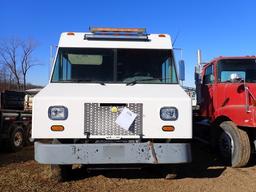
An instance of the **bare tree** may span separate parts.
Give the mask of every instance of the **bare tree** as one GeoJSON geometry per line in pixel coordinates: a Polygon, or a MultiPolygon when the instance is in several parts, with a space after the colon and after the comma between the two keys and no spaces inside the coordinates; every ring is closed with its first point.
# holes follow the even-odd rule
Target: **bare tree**
{"type": "Polygon", "coordinates": [[[26,89],[27,81],[26,83],[27,74],[30,68],[36,65],[36,63],[33,59],[32,55],[36,47],[36,43],[32,40],[31,39],[27,41],[23,41],[21,45],[22,51],[23,51],[21,63],[21,68],[23,80],[23,89],[26,90],[26,89]]]}
{"type": "Polygon", "coordinates": [[[25,90],[26,89],[27,79],[27,75],[30,68],[35,65],[35,63],[33,59],[33,53],[36,47],[36,45],[34,41],[30,39],[28,40],[22,41],[18,39],[11,39],[9,40],[1,41],[0,46],[0,63],[1,63],[3,67],[8,69],[10,73],[10,78],[13,76],[15,80],[17,85],[17,89],[21,90],[21,89],[25,90]]]}
{"type": "Polygon", "coordinates": [[[11,89],[13,84],[13,79],[12,75],[8,70],[6,67],[2,66],[0,66],[0,91],[7,90],[11,89]]]}
{"type": "Polygon", "coordinates": [[[10,72],[14,75],[17,84],[17,88],[20,89],[21,87],[20,78],[20,74],[18,68],[18,60],[17,62],[18,54],[18,49],[20,45],[20,40],[16,39],[12,39],[8,41],[2,41],[0,47],[1,47],[0,50],[1,62],[3,66],[8,68],[10,72]]]}

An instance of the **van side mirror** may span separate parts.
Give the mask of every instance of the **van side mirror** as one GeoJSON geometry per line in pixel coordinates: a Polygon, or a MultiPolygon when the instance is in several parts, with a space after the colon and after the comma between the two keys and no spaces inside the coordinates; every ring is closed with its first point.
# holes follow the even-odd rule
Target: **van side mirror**
{"type": "Polygon", "coordinates": [[[180,60],[179,63],[179,79],[180,81],[184,81],[185,79],[185,64],[184,60],[180,60]]]}

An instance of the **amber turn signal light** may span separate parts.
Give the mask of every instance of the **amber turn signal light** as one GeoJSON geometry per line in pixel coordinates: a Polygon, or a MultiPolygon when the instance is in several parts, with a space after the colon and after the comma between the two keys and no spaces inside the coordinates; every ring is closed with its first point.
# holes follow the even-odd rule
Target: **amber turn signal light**
{"type": "Polygon", "coordinates": [[[63,131],[64,130],[64,126],[60,125],[53,125],[52,127],[51,125],[51,130],[54,131],[63,131]]]}
{"type": "Polygon", "coordinates": [[[175,130],[174,126],[168,125],[164,126],[162,128],[163,131],[174,131],[175,130]]]}

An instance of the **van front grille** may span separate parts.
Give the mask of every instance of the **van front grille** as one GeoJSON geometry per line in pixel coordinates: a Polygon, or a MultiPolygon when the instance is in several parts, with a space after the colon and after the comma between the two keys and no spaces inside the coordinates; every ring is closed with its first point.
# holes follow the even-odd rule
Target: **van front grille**
{"type": "Polygon", "coordinates": [[[93,135],[106,136],[118,136],[137,135],[141,135],[142,133],[142,126],[143,104],[141,103],[135,103],[121,104],[115,103],[117,104],[111,103],[112,104],[104,103],[85,103],[85,126],[84,130],[85,134],[93,135]],[[125,106],[126,107],[133,112],[137,114],[137,116],[134,121],[132,125],[130,126],[129,130],[124,129],[115,123],[116,119],[120,114],[122,110],[125,106]],[[112,107],[116,107],[118,109],[117,112],[112,112],[112,107]]]}

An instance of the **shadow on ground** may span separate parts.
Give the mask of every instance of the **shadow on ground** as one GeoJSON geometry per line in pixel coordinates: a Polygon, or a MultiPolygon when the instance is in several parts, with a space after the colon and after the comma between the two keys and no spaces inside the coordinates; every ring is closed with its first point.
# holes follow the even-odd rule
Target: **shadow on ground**
{"type": "Polygon", "coordinates": [[[34,160],[34,150],[33,145],[32,145],[24,147],[21,151],[15,152],[9,152],[3,149],[0,150],[0,167],[2,167],[12,163],[22,163],[26,161],[33,160],[34,160]]]}
{"type": "Polygon", "coordinates": [[[219,177],[226,168],[226,167],[219,158],[217,154],[211,150],[209,146],[201,143],[197,141],[193,141],[192,148],[192,156],[193,160],[192,163],[182,166],[181,165],[179,177],[182,178],[214,178],[219,177]]]}
{"type": "MultiPolygon", "coordinates": [[[[221,161],[215,153],[211,151],[209,146],[197,141],[192,141],[192,156],[193,160],[192,163],[177,166],[177,167],[172,166],[167,169],[173,171],[174,167],[177,171],[177,179],[190,178],[216,178],[220,176],[227,167],[221,163],[221,161]]],[[[165,167],[158,168],[153,166],[154,167],[146,167],[134,169],[129,168],[127,169],[102,169],[94,170],[96,169],[89,170],[85,168],[76,169],[72,170],[70,180],[79,180],[83,179],[97,176],[101,175],[110,178],[115,178],[138,179],[149,179],[164,178],[169,171],[166,172],[167,168],[165,167]]],[[[33,146],[27,146],[22,150],[16,153],[12,153],[0,152],[0,167],[8,166],[8,164],[16,163],[21,164],[27,161],[34,160],[34,150],[33,146]]],[[[247,166],[255,166],[256,160],[255,159],[247,166]]],[[[39,167],[43,165],[38,164],[39,167]]]]}

